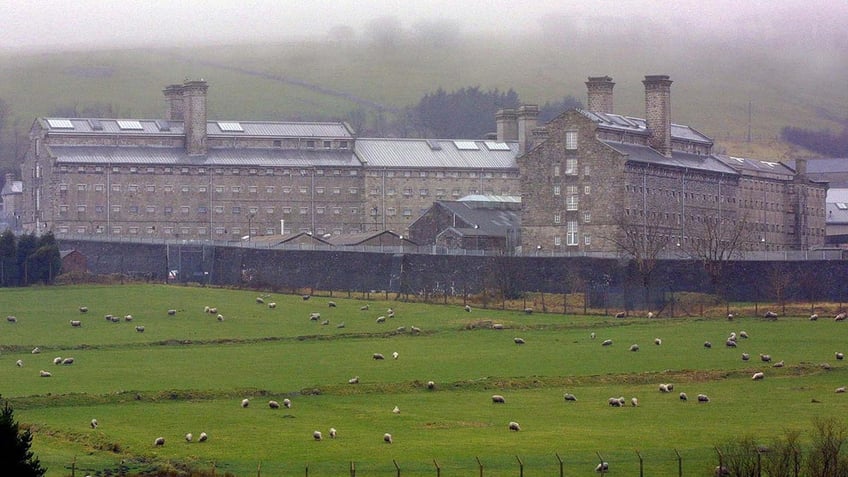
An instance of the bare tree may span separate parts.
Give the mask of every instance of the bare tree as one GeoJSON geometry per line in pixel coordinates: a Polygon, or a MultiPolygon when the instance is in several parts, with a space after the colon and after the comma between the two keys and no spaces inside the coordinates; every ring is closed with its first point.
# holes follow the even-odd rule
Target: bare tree
{"type": "Polygon", "coordinates": [[[660,259],[667,250],[671,238],[668,228],[659,221],[660,214],[644,212],[640,214],[620,214],[616,220],[616,232],[606,239],[613,243],[620,255],[625,258],[632,260],[640,276],[644,293],[644,298],[646,306],[650,303],[650,288],[653,274],[656,270],[660,259]]]}
{"type": "Polygon", "coordinates": [[[752,229],[746,215],[740,218],[721,216],[718,211],[715,215],[702,216],[700,220],[688,223],[687,234],[689,239],[684,248],[684,253],[690,258],[701,262],[714,287],[719,284],[724,266],[731,260],[744,258],[742,245],[750,241],[752,229]]]}

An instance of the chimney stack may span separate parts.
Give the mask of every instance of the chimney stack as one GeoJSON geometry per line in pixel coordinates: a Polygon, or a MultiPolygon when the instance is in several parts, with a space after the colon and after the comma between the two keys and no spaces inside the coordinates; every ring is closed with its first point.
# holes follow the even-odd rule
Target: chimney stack
{"type": "Polygon", "coordinates": [[[646,114],[645,118],[649,136],[649,145],[666,157],[671,157],[671,108],[670,87],[672,82],[667,75],[646,75],[643,82],[645,90],[646,114]]]}
{"type": "Polygon", "coordinates": [[[167,103],[167,107],[165,119],[172,121],[182,121],[184,118],[184,109],[182,85],[178,84],[173,84],[168,86],[163,90],[167,103]]]}
{"type": "Polygon", "coordinates": [[[587,106],[589,111],[608,114],[614,113],[613,102],[613,89],[615,84],[610,76],[603,76],[601,77],[588,77],[588,81],[585,83],[587,87],[587,106]]]}
{"type": "Polygon", "coordinates": [[[531,105],[522,105],[518,108],[517,115],[517,122],[519,149],[519,154],[522,154],[533,148],[533,131],[537,125],[537,118],[539,113],[539,109],[538,105],[531,105]]]}
{"type": "Polygon", "coordinates": [[[497,134],[497,141],[501,142],[514,141],[518,141],[518,128],[516,112],[513,108],[499,109],[496,114],[497,134]]]}
{"type": "Polygon", "coordinates": [[[192,156],[205,155],[207,151],[207,124],[206,95],[208,87],[207,83],[202,80],[187,81],[183,84],[182,89],[184,112],[184,125],[186,148],[188,155],[192,156]]]}
{"type": "Polygon", "coordinates": [[[799,158],[795,160],[795,170],[796,178],[800,180],[805,180],[807,172],[807,160],[805,159],[799,158]]]}

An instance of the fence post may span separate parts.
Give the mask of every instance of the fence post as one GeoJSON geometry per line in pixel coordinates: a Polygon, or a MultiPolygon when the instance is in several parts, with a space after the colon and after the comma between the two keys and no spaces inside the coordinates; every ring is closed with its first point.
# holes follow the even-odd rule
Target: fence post
{"type": "Polygon", "coordinates": [[[439,477],[440,477],[440,467],[435,459],[433,459],[433,462],[436,469],[436,476],[439,477]]]}
{"type": "Polygon", "coordinates": [[[559,455],[557,454],[559,453],[555,453],[555,455],[558,461],[559,465],[559,475],[560,477],[564,477],[563,461],[559,455]]]}
{"type": "Polygon", "coordinates": [[[479,469],[479,476],[482,477],[483,477],[483,465],[480,460],[479,457],[475,457],[475,458],[477,461],[479,469]]]}
{"type": "Polygon", "coordinates": [[[599,466],[600,470],[600,474],[602,475],[608,472],[608,470],[607,466],[604,466],[605,461],[602,457],[599,452],[595,452],[598,457],[600,462],[599,466]]]}
{"type": "Polygon", "coordinates": [[[639,475],[640,477],[644,477],[643,468],[643,458],[637,448],[635,451],[639,459],[639,475]]]}
{"type": "Polygon", "coordinates": [[[309,475],[309,468],[308,463],[305,468],[305,477],[308,477],[309,475]]]}
{"type": "Polygon", "coordinates": [[[355,469],[355,464],[352,460],[350,463],[350,475],[351,477],[355,477],[356,474],[355,469]]]}
{"type": "Polygon", "coordinates": [[[757,450],[757,477],[761,477],[761,456],[762,454],[758,448],[757,450]]]}
{"type": "Polygon", "coordinates": [[[261,477],[261,460],[258,465],[257,472],[257,477],[261,477]]]}
{"type": "Polygon", "coordinates": [[[396,473],[397,477],[400,477],[401,473],[400,468],[397,463],[395,459],[393,459],[392,462],[394,465],[396,469],[396,473]]]}
{"type": "Polygon", "coordinates": [[[519,456],[516,455],[516,458],[519,464],[519,477],[523,477],[523,470],[524,468],[523,463],[519,456]]]}
{"type": "Polygon", "coordinates": [[[677,450],[678,449],[674,449],[675,454],[677,455],[678,465],[678,477],[682,477],[683,473],[682,462],[682,458],[680,454],[677,450]]]}
{"type": "Polygon", "coordinates": [[[719,466],[716,473],[717,477],[724,477],[723,455],[722,454],[720,450],[716,447],[715,449],[719,458],[719,466]]]}
{"type": "Polygon", "coordinates": [[[71,469],[71,476],[74,477],[75,475],[76,456],[75,456],[72,462],[71,469]]]}

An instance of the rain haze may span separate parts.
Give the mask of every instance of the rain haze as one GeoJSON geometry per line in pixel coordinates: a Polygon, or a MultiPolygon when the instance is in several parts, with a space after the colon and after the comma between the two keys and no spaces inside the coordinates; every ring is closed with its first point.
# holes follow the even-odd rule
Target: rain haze
{"type": "Polygon", "coordinates": [[[565,3],[557,0],[525,1],[467,1],[425,0],[414,2],[386,1],[349,1],[280,2],[272,0],[198,2],[153,0],[105,4],[92,0],[77,0],[48,8],[41,2],[3,2],[0,6],[0,18],[4,18],[4,27],[0,35],[0,49],[15,51],[51,49],[105,49],[126,47],[211,44],[279,41],[309,37],[324,37],[334,27],[347,27],[352,34],[363,34],[381,21],[409,30],[435,25],[448,26],[457,33],[498,32],[532,32],[544,28],[550,31],[561,27],[612,35],[610,29],[624,24],[649,26],[664,34],[678,32],[690,36],[705,35],[742,40],[768,40],[788,34],[803,46],[846,44],[846,34],[842,26],[848,15],[848,3],[830,0],[794,1],[748,1],[722,0],[707,2],[687,0],[673,3],[641,0],[603,0],[565,3]]]}

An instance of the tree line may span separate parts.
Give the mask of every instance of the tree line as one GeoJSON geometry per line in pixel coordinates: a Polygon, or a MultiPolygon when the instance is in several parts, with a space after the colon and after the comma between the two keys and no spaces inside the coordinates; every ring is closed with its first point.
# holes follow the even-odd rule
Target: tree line
{"type": "Polygon", "coordinates": [[[841,134],[834,133],[828,129],[818,130],[813,130],[797,127],[787,127],[782,128],[781,134],[781,138],[786,141],[805,148],[825,156],[836,157],[848,157],[848,127],[844,128],[841,134]]]}
{"type": "Polygon", "coordinates": [[[21,286],[26,286],[37,283],[52,284],[61,269],[61,259],[58,244],[52,232],[37,237],[34,233],[17,236],[8,229],[0,235],[0,286],[4,287],[21,286]]]}

